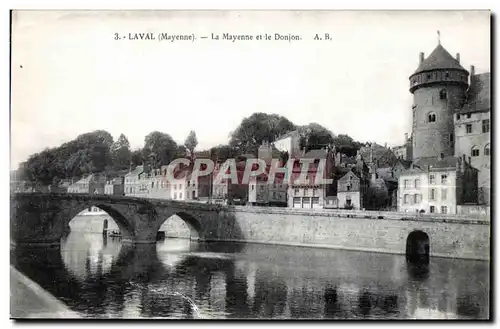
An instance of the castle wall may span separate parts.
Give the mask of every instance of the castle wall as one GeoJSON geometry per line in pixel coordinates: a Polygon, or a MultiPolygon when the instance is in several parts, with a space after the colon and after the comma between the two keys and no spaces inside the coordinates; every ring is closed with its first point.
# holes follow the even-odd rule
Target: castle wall
{"type": "Polygon", "coordinates": [[[454,110],[460,108],[464,98],[464,90],[462,86],[456,85],[447,86],[440,84],[420,88],[414,91],[414,98],[413,137],[413,159],[417,159],[421,157],[433,157],[438,156],[442,153],[446,156],[454,156],[454,129],[453,118],[454,110]],[[436,114],[436,122],[429,122],[429,114],[436,114]],[[440,99],[440,93],[442,89],[446,91],[446,99],[440,99]]]}

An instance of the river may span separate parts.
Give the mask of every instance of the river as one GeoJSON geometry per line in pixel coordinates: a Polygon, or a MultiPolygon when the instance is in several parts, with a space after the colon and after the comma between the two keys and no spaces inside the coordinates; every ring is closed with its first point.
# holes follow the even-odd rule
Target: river
{"type": "Polygon", "coordinates": [[[440,258],[431,258],[428,266],[407,264],[404,256],[397,255],[313,248],[278,246],[258,244],[200,243],[186,239],[168,238],[153,245],[141,245],[134,247],[122,244],[119,238],[105,238],[99,233],[102,227],[102,218],[84,218],[72,222],[72,232],[63,239],[60,247],[15,248],[12,252],[11,261],[15,267],[63,302],[72,310],[87,318],[141,318],[268,319],[489,319],[489,262],[440,258]]]}

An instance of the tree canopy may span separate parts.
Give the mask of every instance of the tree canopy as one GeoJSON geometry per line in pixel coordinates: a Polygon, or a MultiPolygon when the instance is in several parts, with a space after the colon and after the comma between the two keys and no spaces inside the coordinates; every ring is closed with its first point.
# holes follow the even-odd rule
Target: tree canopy
{"type": "Polygon", "coordinates": [[[194,154],[194,150],[198,144],[198,142],[195,131],[190,131],[190,132],[186,139],[184,143],[185,148],[188,150],[189,150],[191,156],[195,155],[194,154]]]}
{"type": "Polygon", "coordinates": [[[237,151],[241,154],[246,153],[256,153],[260,145],[266,140],[270,142],[275,141],[277,137],[295,129],[296,128],[294,124],[286,118],[277,114],[268,114],[259,112],[253,114],[249,117],[243,119],[239,126],[231,133],[229,146],[237,151]]]}
{"type": "MultiPolygon", "coordinates": [[[[183,145],[178,145],[169,134],[155,130],[144,137],[144,147],[131,151],[129,140],[121,133],[115,143],[111,134],[104,130],[97,130],[79,135],[73,140],[62,144],[58,147],[48,148],[32,155],[19,168],[20,176],[35,184],[47,185],[62,179],[77,178],[90,173],[103,173],[113,175],[129,168],[144,164],[148,168],[158,168],[169,163],[176,158],[185,157],[188,153],[193,156],[198,143],[195,131],[190,131],[183,145]]],[[[301,147],[307,149],[322,148],[329,145],[335,145],[337,150],[349,156],[355,156],[362,144],[354,140],[350,136],[341,134],[337,136],[325,127],[317,123],[311,123],[301,126],[297,126],[285,117],[278,114],[268,114],[259,112],[244,118],[232,133],[228,145],[216,145],[210,149],[210,155],[212,159],[222,161],[248,153],[256,155],[259,147],[264,141],[273,142],[279,137],[289,132],[297,130],[299,134],[301,147]]],[[[289,154],[282,154],[283,159],[289,158],[289,154]]]]}

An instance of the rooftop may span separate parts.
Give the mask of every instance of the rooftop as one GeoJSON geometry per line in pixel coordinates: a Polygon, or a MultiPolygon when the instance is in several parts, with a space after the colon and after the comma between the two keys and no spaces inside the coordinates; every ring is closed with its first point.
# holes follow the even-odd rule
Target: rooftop
{"type": "Polygon", "coordinates": [[[426,59],[422,62],[414,73],[414,74],[418,73],[432,70],[445,69],[450,69],[461,70],[466,71],[454,57],[440,44],[438,45],[426,59]]]}

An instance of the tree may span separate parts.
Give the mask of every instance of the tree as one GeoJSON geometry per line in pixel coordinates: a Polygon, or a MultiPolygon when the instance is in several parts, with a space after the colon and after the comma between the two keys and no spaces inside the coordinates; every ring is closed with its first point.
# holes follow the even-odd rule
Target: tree
{"type": "Polygon", "coordinates": [[[116,170],[120,170],[124,169],[129,168],[132,154],[130,150],[130,144],[127,138],[124,134],[121,134],[116,142],[112,144],[111,149],[111,155],[113,166],[116,170]]]}
{"type": "Polygon", "coordinates": [[[90,172],[96,173],[97,172],[101,172],[105,170],[107,166],[112,164],[112,160],[111,156],[110,149],[113,143],[113,137],[106,131],[102,130],[98,130],[92,132],[83,134],[78,136],[76,140],[77,146],[80,150],[87,150],[89,158],[89,162],[90,172]]]}
{"type": "Polygon", "coordinates": [[[270,142],[275,141],[277,137],[295,129],[295,125],[285,117],[276,114],[254,113],[250,117],[244,118],[236,130],[231,133],[229,146],[240,153],[256,153],[259,147],[265,139],[270,142]]]}
{"type": "Polygon", "coordinates": [[[198,144],[198,143],[195,131],[190,131],[190,132],[185,141],[184,145],[189,152],[190,152],[190,156],[193,157],[194,155],[194,150],[198,144]]]}
{"type": "Polygon", "coordinates": [[[210,149],[211,159],[215,161],[224,161],[230,158],[232,158],[236,155],[236,151],[228,145],[220,145],[213,147],[210,149]]]}
{"type": "Polygon", "coordinates": [[[362,145],[361,143],[354,140],[349,136],[344,134],[339,134],[339,135],[333,138],[333,142],[336,147],[341,153],[346,155],[350,157],[356,156],[358,150],[360,149],[362,145]]]}
{"type": "Polygon", "coordinates": [[[386,186],[380,178],[376,182],[372,182],[366,193],[366,198],[367,208],[371,210],[379,210],[388,206],[389,197],[388,190],[386,186]]]}
{"type": "Polygon", "coordinates": [[[145,159],[143,157],[143,153],[144,153],[142,149],[135,149],[131,154],[131,166],[135,168],[137,166],[142,165],[145,161],[145,159]]]}
{"type": "Polygon", "coordinates": [[[315,123],[311,123],[309,124],[298,128],[300,136],[300,141],[299,141],[301,149],[305,148],[306,150],[322,148],[334,144],[334,136],[332,132],[319,124],[315,123]]]}
{"type": "Polygon", "coordinates": [[[161,132],[155,131],[148,134],[145,138],[145,144],[143,150],[143,155],[144,159],[147,159],[148,165],[153,167],[158,168],[163,165],[168,165],[174,158],[176,154],[177,150],[177,145],[170,135],[161,132]]]}

